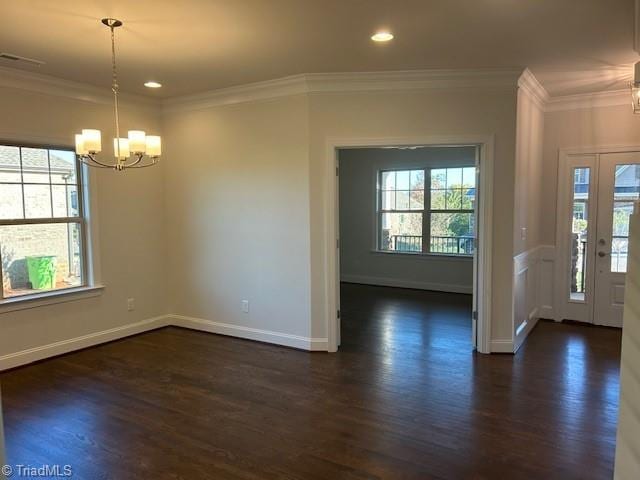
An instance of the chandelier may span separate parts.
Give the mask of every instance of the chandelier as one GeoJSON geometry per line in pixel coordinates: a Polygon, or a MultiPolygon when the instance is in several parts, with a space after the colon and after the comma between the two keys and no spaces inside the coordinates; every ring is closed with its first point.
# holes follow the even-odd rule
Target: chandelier
{"type": "Polygon", "coordinates": [[[130,168],[140,168],[152,166],[158,163],[158,159],[161,154],[161,136],[148,135],[142,130],[129,130],[127,138],[120,138],[120,124],[118,106],[119,86],[117,80],[115,44],[115,28],[122,26],[122,21],[112,18],[105,18],[100,21],[109,28],[111,32],[112,62],[112,88],[114,100],[115,138],[113,139],[114,161],[106,161],[96,157],[102,150],[101,131],[96,129],[83,129],[81,133],[75,135],[76,153],[81,161],[88,166],[100,168],[108,168],[120,171],[130,168]]]}

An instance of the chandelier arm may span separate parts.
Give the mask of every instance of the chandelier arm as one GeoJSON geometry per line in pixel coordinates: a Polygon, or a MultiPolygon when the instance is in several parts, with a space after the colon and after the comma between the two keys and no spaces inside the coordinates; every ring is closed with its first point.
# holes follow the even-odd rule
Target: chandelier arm
{"type": "Polygon", "coordinates": [[[97,160],[96,160],[95,156],[94,156],[90,154],[88,155],[83,155],[79,156],[80,161],[85,164],[91,167],[104,168],[108,168],[112,169],[116,166],[103,163],[97,160]]]}
{"type": "Polygon", "coordinates": [[[125,165],[125,168],[132,168],[139,164],[143,159],[144,158],[144,154],[140,153],[136,153],[138,154],[134,154],[136,158],[132,163],[128,164],[125,165]]]}
{"type": "Polygon", "coordinates": [[[157,165],[159,162],[158,157],[150,157],[151,159],[151,163],[145,164],[136,164],[135,166],[129,167],[132,168],[145,168],[157,165]]]}

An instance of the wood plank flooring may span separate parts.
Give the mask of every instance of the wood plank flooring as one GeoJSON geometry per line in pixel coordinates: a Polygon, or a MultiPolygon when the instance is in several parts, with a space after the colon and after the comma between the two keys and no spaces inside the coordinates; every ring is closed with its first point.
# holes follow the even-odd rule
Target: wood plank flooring
{"type": "Polygon", "coordinates": [[[344,284],[342,288],[342,348],[338,354],[309,353],[237,339],[174,328],[162,329],[0,374],[2,384],[9,463],[38,466],[44,464],[71,464],[75,479],[472,479],[612,479],[618,401],[620,332],[612,329],[540,322],[518,355],[476,355],[470,350],[470,299],[466,296],[344,284]]]}

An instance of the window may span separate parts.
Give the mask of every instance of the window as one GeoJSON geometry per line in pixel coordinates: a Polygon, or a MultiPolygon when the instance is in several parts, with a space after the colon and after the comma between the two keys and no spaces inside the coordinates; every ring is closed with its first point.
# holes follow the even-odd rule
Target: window
{"type": "Polygon", "coordinates": [[[81,186],[81,170],[73,150],[0,145],[0,241],[1,269],[3,286],[0,296],[6,298],[77,287],[86,285],[84,240],[85,228],[81,186]]]}
{"type": "Polygon", "coordinates": [[[475,234],[476,170],[474,166],[447,168],[382,171],[379,176],[379,220],[378,245],[380,250],[395,252],[424,253],[432,253],[473,256],[475,245],[475,234]]]}

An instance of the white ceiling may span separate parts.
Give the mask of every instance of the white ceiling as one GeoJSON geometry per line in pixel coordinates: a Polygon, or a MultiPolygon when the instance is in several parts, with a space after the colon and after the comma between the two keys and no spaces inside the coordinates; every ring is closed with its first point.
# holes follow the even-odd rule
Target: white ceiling
{"type": "Polygon", "coordinates": [[[634,0],[126,0],[0,0],[0,50],[45,61],[47,65],[36,67],[0,60],[1,65],[106,87],[110,85],[110,44],[108,30],[98,20],[109,15],[124,20],[125,26],[117,31],[118,62],[121,90],[133,93],[170,97],[302,73],[374,71],[438,68],[530,67],[552,96],[624,88],[630,77],[630,66],[639,57],[633,50],[634,0]],[[382,26],[390,29],[397,36],[390,44],[374,44],[368,37],[382,26]],[[151,79],[161,81],[165,87],[154,92],[141,85],[151,79]]]}

